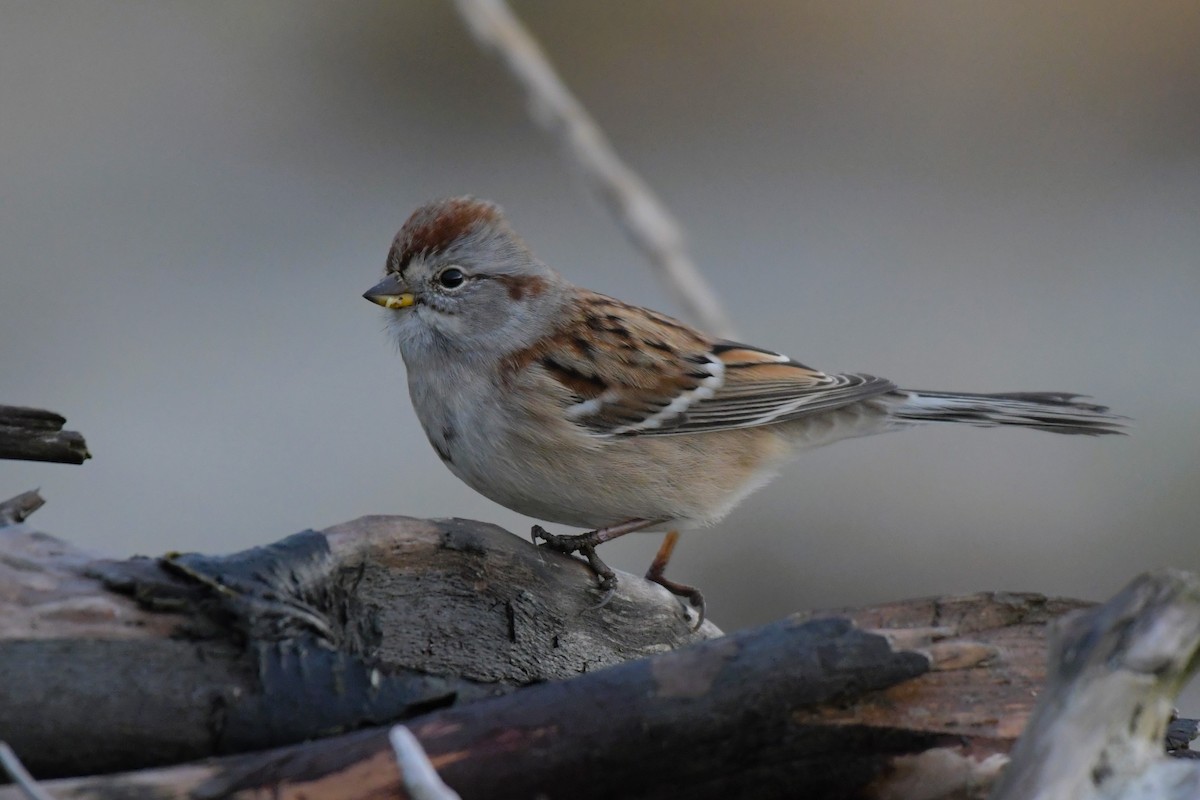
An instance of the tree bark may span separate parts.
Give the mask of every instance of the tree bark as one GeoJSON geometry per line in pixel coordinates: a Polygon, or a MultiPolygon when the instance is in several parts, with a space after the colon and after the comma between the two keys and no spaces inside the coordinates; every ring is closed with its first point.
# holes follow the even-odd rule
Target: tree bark
{"type": "Polygon", "coordinates": [[[27,517],[39,508],[45,503],[38,490],[30,490],[0,503],[0,527],[17,524],[24,521],[27,517]]]}
{"type": "MultiPolygon", "coordinates": [[[[1089,604],[1034,595],[994,593],[893,603],[869,609],[811,612],[723,638],[711,623],[694,632],[687,609],[658,586],[621,574],[617,597],[598,610],[594,577],[582,562],[543,550],[494,526],[466,521],[369,517],[221,558],[188,553],[107,562],[21,524],[0,528],[0,732],[37,778],[141,770],[44,783],[55,798],[174,797],[412,797],[389,741],[390,725],[403,720],[446,781],[464,797],[763,797],[982,798],[998,777],[1046,682],[1046,638],[1051,620],[1089,604]],[[153,768],[208,757],[208,762],[153,768]]],[[[1125,699],[1087,700],[1084,707],[1122,710],[1120,725],[1140,731],[1141,752],[1161,753],[1163,700],[1195,661],[1194,612],[1180,578],[1174,595],[1186,602],[1133,603],[1121,614],[1094,612],[1116,629],[1131,631],[1149,614],[1181,649],[1149,650],[1141,637],[1126,634],[1118,647],[1089,649],[1087,664],[1111,664],[1124,646],[1144,661],[1140,675],[1166,674],[1169,688],[1145,692],[1137,714],[1125,699]]],[[[1178,749],[1196,734],[1192,724],[1175,727],[1178,749]]],[[[1117,748],[1096,765],[1128,762],[1117,748]]],[[[0,789],[0,800],[20,798],[19,788],[0,789]]],[[[1046,737],[1024,751],[1048,753],[1046,737]]],[[[1087,644],[1100,635],[1090,628],[1078,635],[1087,644]]],[[[1081,644],[1062,649],[1078,662],[1081,644]]],[[[1044,774],[1044,768],[1020,768],[1020,775],[1044,774]]]]}
{"type": "Polygon", "coordinates": [[[61,430],[67,419],[58,414],[40,409],[0,405],[0,458],[80,464],[90,457],[83,436],[77,432],[61,430]]]}
{"type": "MultiPolygon", "coordinates": [[[[741,796],[745,787],[756,787],[757,796],[776,796],[786,786],[798,796],[823,797],[868,783],[895,754],[920,752],[950,737],[893,728],[796,721],[802,710],[845,701],[926,672],[930,663],[917,653],[892,652],[885,638],[859,630],[845,619],[785,621],[566,680],[531,686],[517,693],[428,714],[408,724],[447,783],[464,797],[664,798],[741,796]]],[[[366,797],[404,796],[402,779],[385,728],[258,755],[240,756],[202,767],[161,772],[138,783],[162,797],[366,797]]],[[[47,785],[60,798],[106,798],[131,784],[121,777],[47,785]]]]}
{"type": "Polygon", "coordinates": [[[0,529],[0,739],[8,741],[35,775],[42,777],[124,770],[268,747],[406,718],[436,708],[508,692],[527,684],[568,677],[717,636],[721,631],[707,623],[696,632],[682,604],[659,587],[625,574],[611,603],[598,610],[594,578],[583,563],[544,551],[494,526],[457,520],[368,517],[320,532],[305,531],[268,546],[224,557],[181,554],[107,562],[23,526],[0,529]]]}
{"type": "Polygon", "coordinates": [[[1200,651],[1200,577],[1171,569],[1138,577],[1104,606],[1068,615],[1056,624],[1051,655],[1051,674],[1036,711],[995,794],[995,800],[1107,800],[1188,800],[1200,796],[1200,763],[1193,759],[1167,759],[1163,754],[1164,737],[1172,749],[1187,752],[1187,742],[1196,736],[1196,720],[1173,720],[1175,699],[1195,670],[1200,651]]]}

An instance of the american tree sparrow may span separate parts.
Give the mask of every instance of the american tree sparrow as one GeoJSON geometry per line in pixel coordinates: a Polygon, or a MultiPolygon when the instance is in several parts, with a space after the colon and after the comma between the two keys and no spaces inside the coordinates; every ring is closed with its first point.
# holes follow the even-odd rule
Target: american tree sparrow
{"type": "MultiPolygon", "coordinates": [[[[634,531],[683,529],[711,525],[773,476],[780,465],[797,451],[843,439],[936,422],[964,423],[982,427],[1009,426],[1072,434],[1117,434],[1120,418],[1063,392],[984,394],[902,390],[889,380],[863,374],[827,374],[765,348],[712,338],[665,315],[574,286],[534,256],[493,203],[462,196],[419,207],[397,234],[387,258],[385,278],[363,296],[389,310],[387,322],[405,360],[412,403],[432,446],[453,474],[486,497],[527,516],[591,530],[577,536],[554,536],[535,526],[532,535],[556,551],[584,554],[611,596],[616,576],[595,554],[596,545],[634,531]]],[[[689,599],[704,614],[701,593],[662,575],[676,537],[671,534],[646,577],[689,599]]]]}

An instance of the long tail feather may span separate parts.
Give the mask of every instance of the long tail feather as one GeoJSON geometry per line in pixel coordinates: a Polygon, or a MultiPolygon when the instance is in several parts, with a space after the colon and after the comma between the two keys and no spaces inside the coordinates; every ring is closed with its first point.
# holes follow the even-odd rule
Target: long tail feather
{"type": "Polygon", "coordinates": [[[981,427],[1016,426],[1057,433],[1093,435],[1122,434],[1123,421],[1128,418],[1109,413],[1108,407],[1080,401],[1081,395],[1057,392],[1033,392],[981,394],[901,390],[904,401],[893,409],[893,418],[909,422],[957,422],[981,427]]]}

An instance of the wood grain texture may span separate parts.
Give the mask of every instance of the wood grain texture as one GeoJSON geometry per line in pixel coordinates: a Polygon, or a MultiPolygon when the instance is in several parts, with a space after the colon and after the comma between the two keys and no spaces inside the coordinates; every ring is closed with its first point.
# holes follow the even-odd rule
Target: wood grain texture
{"type": "MultiPolygon", "coordinates": [[[[0,732],[39,779],[129,770],[120,774],[46,781],[57,798],[360,798],[408,795],[388,739],[389,725],[404,720],[444,779],[464,797],[854,797],[884,800],[966,800],[985,797],[1002,773],[1019,734],[1052,724],[1071,697],[1084,702],[1090,734],[1110,724],[1137,740],[1132,749],[1097,743],[1073,730],[1037,734],[1023,748],[1044,766],[1020,768],[1017,798],[1046,770],[1051,744],[1081,744],[1087,781],[1108,785],[1145,763],[1187,788],[1195,773],[1160,762],[1169,701],[1196,659],[1195,577],[1146,578],[1104,608],[1032,594],[991,593],[896,602],[872,608],[809,612],[725,637],[709,624],[696,633],[680,603],[655,584],[623,575],[615,600],[597,610],[594,577],[582,562],[542,550],[494,526],[462,520],[367,517],[231,555],[170,554],[154,559],[103,560],[21,524],[0,530],[0,732]],[[1058,677],[1046,679],[1048,631],[1064,613],[1087,621],[1058,652],[1058,677]],[[1100,695],[1072,695],[1071,682],[1111,672],[1127,683],[1098,683],[1100,695]]],[[[1198,725],[1172,727],[1173,749],[1183,754],[1198,725]]],[[[0,800],[20,797],[12,787],[0,789],[0,800]]]]}
{"type": "MultiPolygon", "coordinates": [[[[1200,577],[1177,570],[1165,569],[1138,577],[1106,604],[1062,617],[1054,632],[1050,674],[1035,711],[994,796],[995,800],[1184,800],[1200,796],[1200,763],[1193,758],[1169,759],[1163,752],[1176,698],[1200,663],[1200,577]]],[[[1195,721],[1189,721],[1182,743],[1195,736],[1195,721]]],[[[1177,725],[1172,749],[1180,746],[1177,725]]]]}
{"type": "MultiPolygon", "coordinates": [[[[696,798],[834,796],[832,792],[863,787],[899,753],[920,753],[944,737],[881,727],[810,724],[797,719],[798,709],[846,701],[925,672],[929,661],[916,653],[893,652],[884,637],[861,631],[844,619],[787,620],[562,681],[539,684],[508,695],[429,713],[408,723],[444,780],[464,797],[669,798],[685,794],[696,798]]],[[[137,785],[144,796],[166,798],[336,797],[346,799],[406,796],[384,728],[277,750],[149,774],[55,782],[46,786],[57,798],[111,798],[137,785]]]]}
{"type": "Polygon", "coordinates": [[[527,684],[568,677],[720,635],[710,623],[693,633],[687,611],[662,588],[627,575],[612,602],[597,611],[593,576],[581,562],[546,552],[494,526],[457,520],[429,521],[398,517],[368,517],[321,532],[305,531],[269,546],[227,556],[172,554],[156,559],[103,560],[24,526],[0,529],[0,709],[0,739],[8,741],[36,775],[47,776],[131,769],[279,745],[411,717],[430,709],[501,694],[527,684]]]}
{"type": "Polygon", "coordinates": [[[54,412],[32,408],[0,405],[0,458],[22,460],[81,464],[90,457],[84,438],[77,432],[61,430],[67,419],[54,412]]]}

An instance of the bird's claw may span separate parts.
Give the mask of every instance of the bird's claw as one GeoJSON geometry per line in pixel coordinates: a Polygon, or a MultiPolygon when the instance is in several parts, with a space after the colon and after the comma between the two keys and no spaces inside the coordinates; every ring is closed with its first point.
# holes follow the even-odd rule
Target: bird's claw
{"type": "Polygon", "coordinates": [[[610,602],[616,592],[617,580],[615,572],[602,561],[596,553],[591,534],[568,536],[551,534],[539,525],[533,525],[529,536],[536,546],[540,538],[545,543],[539,546],[567,555],[580,554],[597,577],[599,588],[605,592],[602,598],[591,610],[602,608],[610,602]]]}

